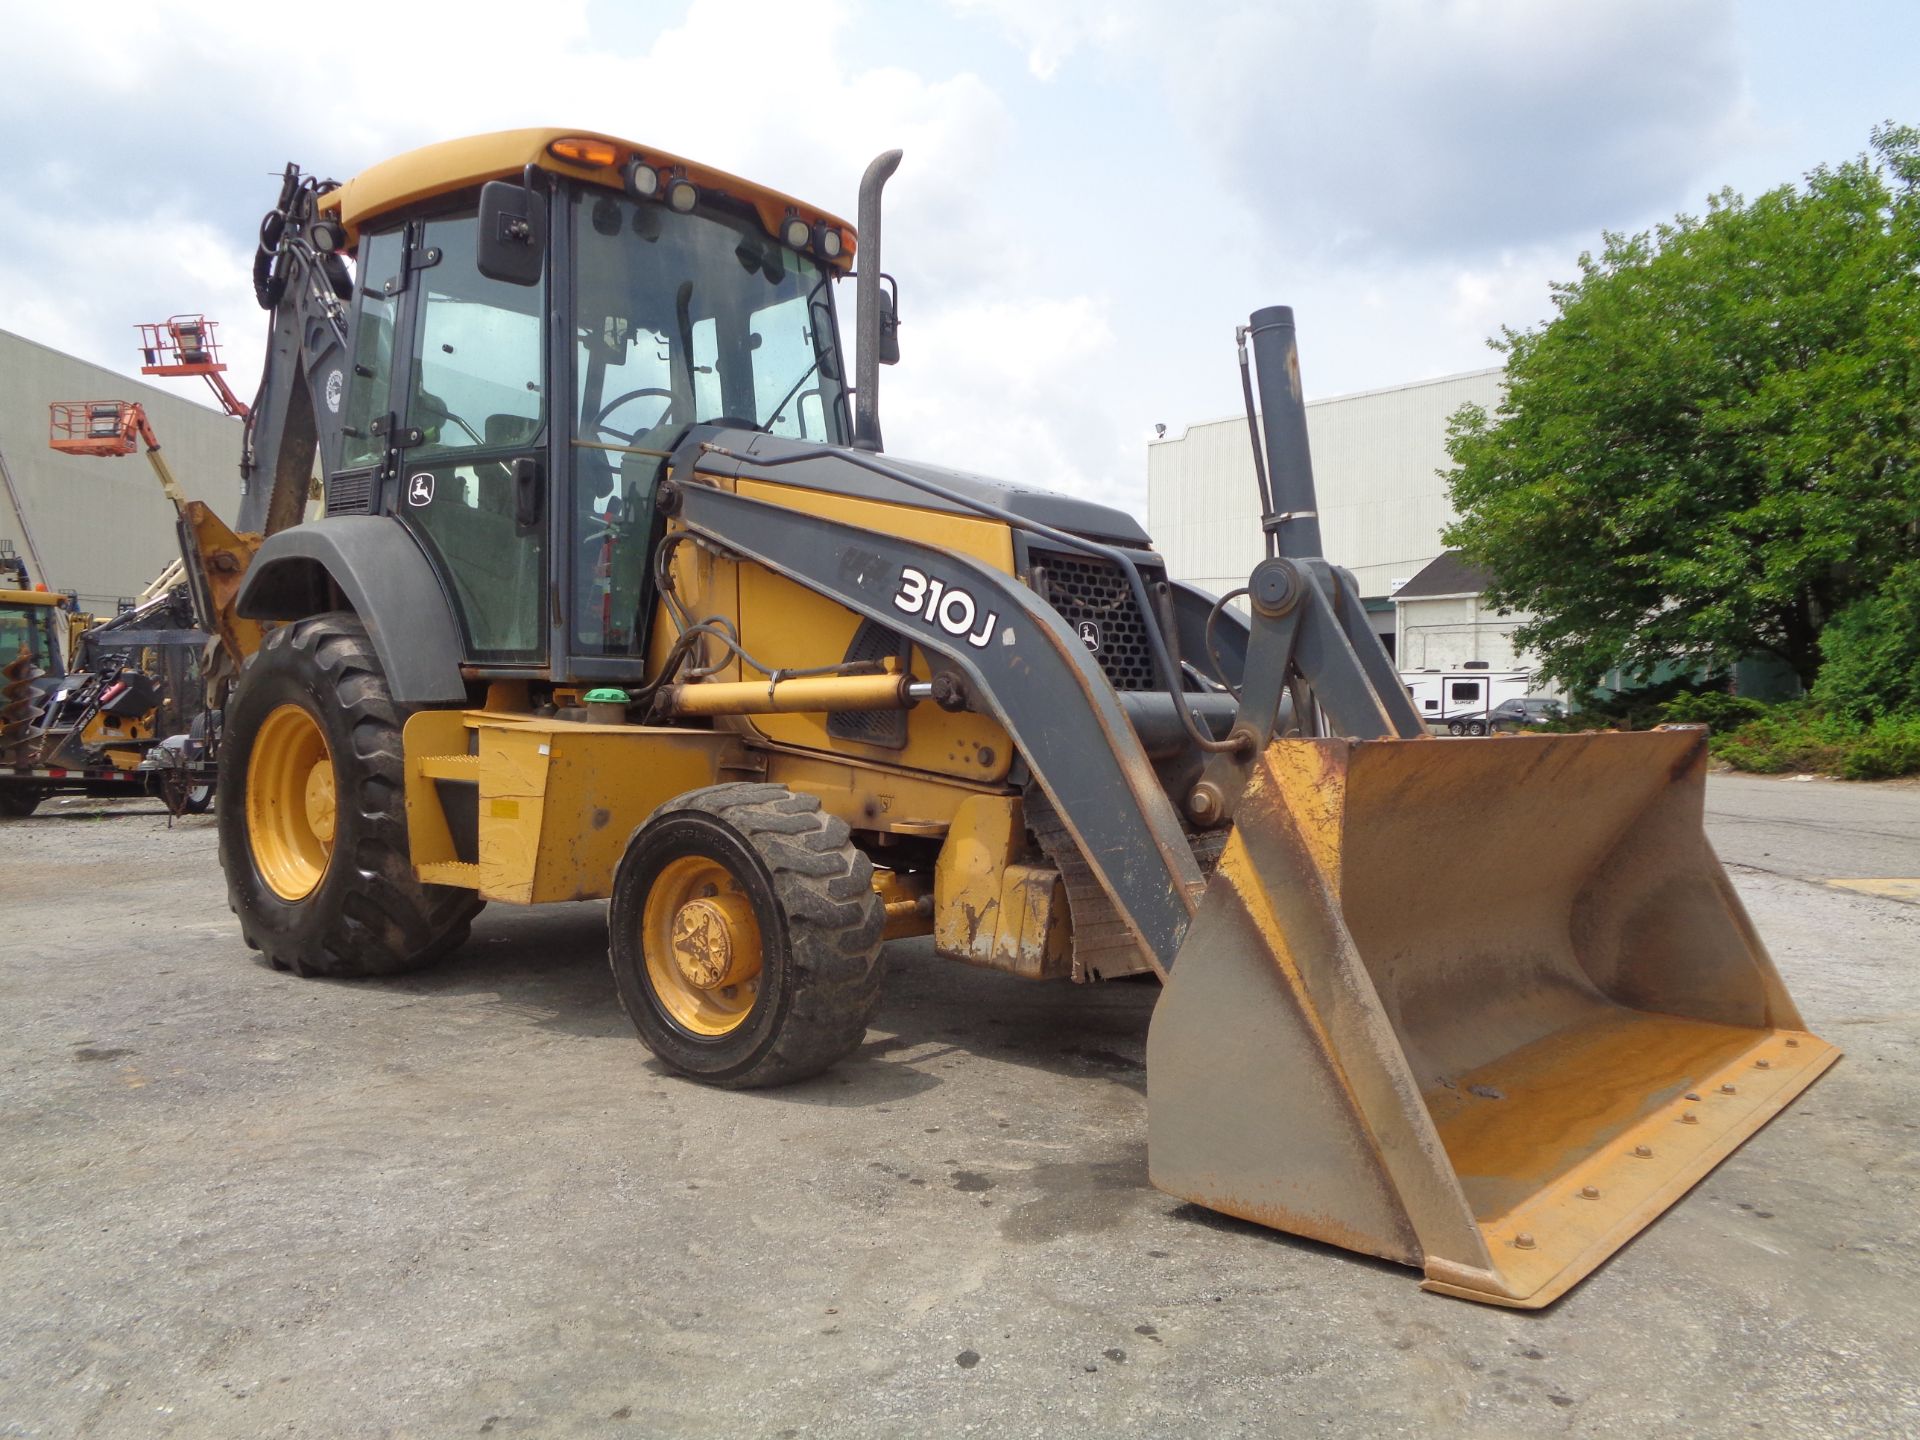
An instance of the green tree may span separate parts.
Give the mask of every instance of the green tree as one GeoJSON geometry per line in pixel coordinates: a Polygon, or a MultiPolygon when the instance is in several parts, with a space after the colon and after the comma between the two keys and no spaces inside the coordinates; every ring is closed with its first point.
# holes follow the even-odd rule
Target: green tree
{"type": "Polygon", "coordinates": [[[1810,686],[1820,663],[1819,632],[1826,621],[1920,551],[1920,130],[1888,123],[1873,130],[1873,153],[1746,201],[1729,190],[1711,198],[1706,213],[1632,236],[1606,232],[1601,255],[1582,254],[1579,279],[1552,287],[1557,316],[1531,331],[1506,330],[1490,344],[1507,356],[1507,394],[1495,414],[1465,406],[1449,423],[1450,489],[1458,517],[1445,540],[1491,574],[1494,604],[1534,616],[1516,634],[1562,682],[1585,689],[1616,665],[1647,674],[1660,661],[1682,656],[1723,663],[1759,650],[1782,657],[1810,686]]]}
{"type": "Polygon", "coordinates": [[[1815,700],[1828,709],[1864,721],[1883,715],[1920,711],[1920,561],[1895,568],[1875,592],[1857,600],[1839,613],[1821,635],[1823,663],[1813,690],[1815,700]]]}

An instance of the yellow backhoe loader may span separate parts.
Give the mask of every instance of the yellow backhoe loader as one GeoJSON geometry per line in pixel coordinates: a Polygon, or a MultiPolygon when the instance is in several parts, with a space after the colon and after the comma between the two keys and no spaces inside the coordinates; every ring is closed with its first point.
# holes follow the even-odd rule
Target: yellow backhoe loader
{"type": "Polygon", "coordinates": [[[212,634],[266,627],[227,704],[218,798],[222,860],[243,936],[274,965],[310,976],[381,976],[433,962],[459,946],[481,905],[607,898],[616,989],[645,1043],[675,1071],[718,1086],[769,1086],[817,1074],[857,1045],[877,1005],[886,937],[931,933],[938,954],[1025,980],[1088,984],[1149,972],[1166,984],[1148,1035],[1149,1159],[1155,1185],[1208,1207],[1420,1268],[1430,1289],[1509,1306],[1545,1305],[1615,1251],[1833,1062],[1836,1050],[1807,1033],[1702,833],[1705,731],[1520,737],[1476,743],[1429,738],[1364,616],[1351,576],[1322,560],[1291,311],[1261,309],[1241,333],[1242,380],[1256,437],[1267,552],[1243,589],[1219,598],[1173,580],[1130,515],[1084,501],[885,455],[877,367],[897,358],[898,299],[880,270],[880,193],[900,154],[880,156],[860,184],[859,229],[812,205],[687,159],[607,135],[545,128],[433,144],[334,185],[288,167],[254,266],[273,332],[244,457],[239,579],[199,593],[212,634]],[[1471,822],[1501,863],[1436,853],[1421,836],[1471,822]],[[838,339],[836,281],[856,281],[859,339],[851,364],[838,339]],[[299,524],[317,448],[326,515],[299,524]]]}

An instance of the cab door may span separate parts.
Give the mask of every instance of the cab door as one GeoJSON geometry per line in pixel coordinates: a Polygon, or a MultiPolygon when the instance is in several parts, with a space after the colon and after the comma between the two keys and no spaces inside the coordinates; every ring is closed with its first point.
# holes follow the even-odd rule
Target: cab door
{"type": "Polygon", "coordinates": [[[482,277],[475,264],[476,211],[469,210],[409,226],[406,257],[407,335],[396,377],[398,408],[395,514],[413,531],[438,566],[462,627],[467,663],[483,666],[541,665],[547,659],[547,484],[546,283],[522,287],[482,277]]]}

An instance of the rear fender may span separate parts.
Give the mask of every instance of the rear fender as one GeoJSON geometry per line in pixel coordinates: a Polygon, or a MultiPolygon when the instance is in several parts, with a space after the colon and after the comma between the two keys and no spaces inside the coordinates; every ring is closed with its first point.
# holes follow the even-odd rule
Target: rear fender
{"type": "Polygon", "coordinates": [[[395,701],[404,707],[464,704],[469,696],[459,668],[463,650],[460,626],[429,560],[403,524],[389,516],[331,517],[278,532],[263,540],[240,589],[235,608],[239,616],[258,621],[289,621],[340,608],[352,609],[365,624],[395,701]]]}

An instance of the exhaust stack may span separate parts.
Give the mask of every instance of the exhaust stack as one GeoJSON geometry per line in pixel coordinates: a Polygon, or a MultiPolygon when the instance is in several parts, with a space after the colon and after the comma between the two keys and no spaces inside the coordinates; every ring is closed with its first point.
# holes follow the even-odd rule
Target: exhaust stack
{"type": "Polygon", "coordinates": [[[874,158],[863,174],[858,193],[858,243],[856,281],[857,322],[854,447],[879,453],[882,447],[877,395],[881,342],[882,299],[881,280],[882,189],[903,159],[903,151],[894,148],[874,158]]]}

